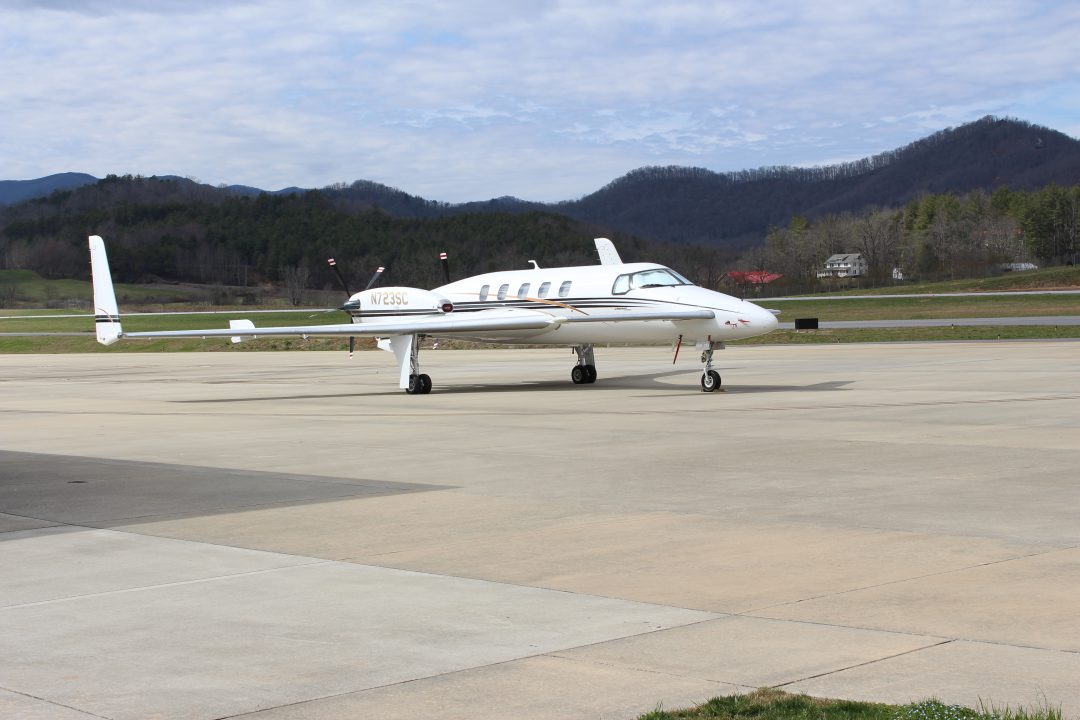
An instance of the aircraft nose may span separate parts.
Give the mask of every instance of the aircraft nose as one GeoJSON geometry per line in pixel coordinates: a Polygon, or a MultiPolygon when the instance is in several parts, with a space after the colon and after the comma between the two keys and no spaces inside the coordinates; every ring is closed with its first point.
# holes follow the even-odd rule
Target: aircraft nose
{"type": "Polygon", "coordinates": [[[761,328],[766,332],[774,331],[778,326],[778,318],[774,313],[753,303],[745,303],[751,308],[752,321],[754,325],[761,328]]]}

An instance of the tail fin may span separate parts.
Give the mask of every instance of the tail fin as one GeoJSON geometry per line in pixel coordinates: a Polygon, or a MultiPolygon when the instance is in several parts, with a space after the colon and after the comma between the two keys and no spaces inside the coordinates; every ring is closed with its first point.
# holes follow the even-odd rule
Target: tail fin
{"type": "Polygon", "coordinates": [[[594,242],[602,265],[621,265],[623,262],[612,242],[606,238],[595,238],[594,242]]]}
{"type": "Polygon", "coordinates": [[[89,237],[89,243],[92,271],[96,333],[98,342],[104,345],[110,345],[118,340],[122,334],[120,319],[103,239],[97,235],[89,237]]]}

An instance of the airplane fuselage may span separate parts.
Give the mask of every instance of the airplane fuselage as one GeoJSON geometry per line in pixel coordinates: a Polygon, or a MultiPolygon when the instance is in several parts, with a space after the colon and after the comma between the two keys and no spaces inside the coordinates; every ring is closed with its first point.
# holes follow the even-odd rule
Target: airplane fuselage
{"type": "MultiPolygon", "coordinates": [[[[468,335],[467,339],[490,342],[562,345],[668,342],[682,336],[685,342],[735,340],[767,333],[777,326],[775,315],[750,302],[694,285],[689,280],[661,265],[650,263],[529,269],[486,273],[440,286],[428,292],[451,303],[454,316],[463,317],[479,312],[526,310],[562,317],[586,316],[592,313],[626,312],[627,319],[617,322],[576,323],[555,323],[536,329],[479,331],[468,335]],[[693,309],[710,310],[712,317],[687,319],[633,319],[634,313],[689,310],[693,309]]],[[[354,322],[416,315],[416,306],[395,287],[378,296],[369,290],[364,304],[356,294],[357,306],[351,312],[354,322]]],[[[453,337],[466,337],[455,332],[453,337]]]]}

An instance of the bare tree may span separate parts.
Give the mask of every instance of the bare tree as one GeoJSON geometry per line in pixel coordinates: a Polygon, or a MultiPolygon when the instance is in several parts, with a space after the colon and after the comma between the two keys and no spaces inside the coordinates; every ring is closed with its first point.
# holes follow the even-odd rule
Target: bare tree
{"type": "Polygon", "coordinates": [[[310,277],[310,271],[305,262],[298,265],[291,265],[284,268],[282,273],[285,281],[289,300],[293,306],[298,306],[302,303],[304,294],[310,277]]]}
{"type": "Polygon", "coordinates": [[[870,276],[876,278],[886,278],[890,276],[892,269],[897,263],[901,238],[900,225],[901,216],[898,212],[877,211],[867,216],[860,223],[858,237],[858,248],[867,263],[870,276]]]}

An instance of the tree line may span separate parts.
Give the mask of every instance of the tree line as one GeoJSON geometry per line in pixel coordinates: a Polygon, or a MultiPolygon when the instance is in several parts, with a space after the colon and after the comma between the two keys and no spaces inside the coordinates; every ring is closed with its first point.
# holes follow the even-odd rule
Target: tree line
{"type": "Polygon", "coordinates": [[[975,191],[962,195],[948,193],[924,195],[897,209],[872,209],[859,213],[828,214],[812,220],[796,215],[786,227],[771,229],[764,244],[743,255],[742,264],[784,274],[790,284],[812,288],[829,255],[860,252],[868,262],[871,281],[886,281],[899,274],[908,279],[933,280],[984,276],[1006,263],[1030,262],[1049,265],[1070,263],[1080,261],[1080,185],[1065,187],[1051,184],[1034,191],[999,188],[993,192],[975,191]]]}

